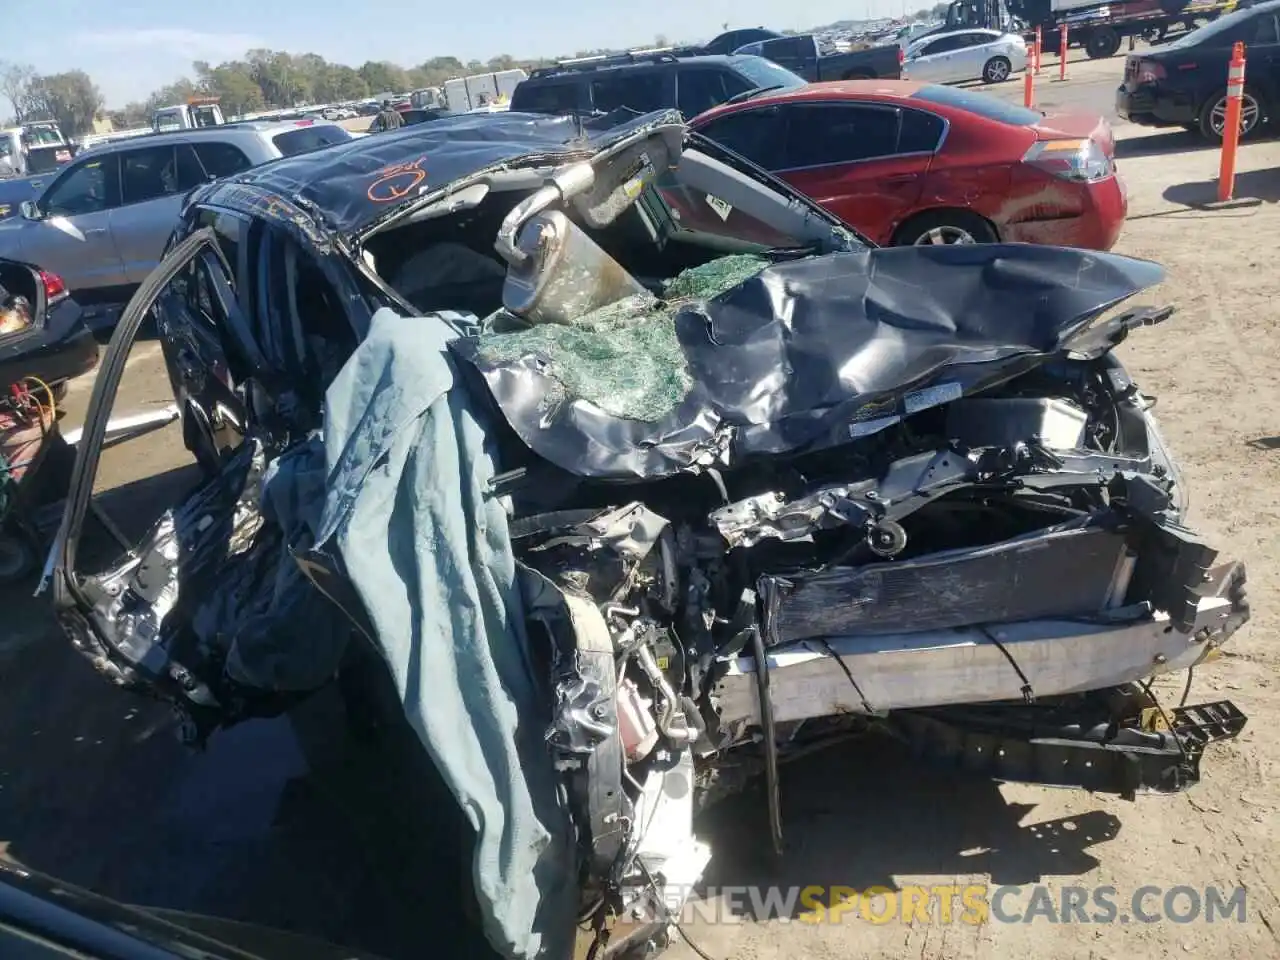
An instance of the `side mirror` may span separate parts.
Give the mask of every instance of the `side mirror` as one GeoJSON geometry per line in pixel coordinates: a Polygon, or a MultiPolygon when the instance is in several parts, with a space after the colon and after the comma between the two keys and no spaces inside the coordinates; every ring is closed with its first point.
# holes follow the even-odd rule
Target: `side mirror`
{"type": "Polygon", "coordinates": [[[20,202],[19,209],[22,216],[27,219],[32,220],[37,220],[41,219],[41,214],[35,202],[31,200],[24,200],[20,202]]]}

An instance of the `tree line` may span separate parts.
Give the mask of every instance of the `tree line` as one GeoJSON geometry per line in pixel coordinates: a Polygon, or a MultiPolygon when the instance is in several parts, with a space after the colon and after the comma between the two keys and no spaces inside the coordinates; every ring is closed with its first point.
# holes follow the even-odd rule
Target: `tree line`
{"type": "MultiPolygon", "coordinates": [[[[433,57],[414,67],[405,67],[386,61],[369,61],[358,67],[330,62],[318,54],[255,49],[247,51],[242,59],[219,63],[193,62],[192,74],[153,92],[146,100],[129,103],[123,109],[105,110],[102,94],[90,76],[80,69],[42,76],[30,65],[0,61],[0,91],[15,122],[42,119],[56,120],[66,136],[79,136],[92,130],[95,119],[106,115],[118,129],[147,125],[156,108],[181,103],[193,96],[217,96],[227,116],[304,104],[355,100],[390,92],[403,92],[442,84],[453,77],[516,68],[530,70],[555,61],[543,59],[521,59],[505,54],[483,61],[466,61],[450,56],[433,57]]],[[[916,18],[925,19],[945,14],[945,2],[917,12],[916,18]]],[[[578,57],[614,52],[609,50],[581,50],[572,55],[578,57]]],[[[654,46],[669,46],[666,36],[654,37],[654,46]]]]}

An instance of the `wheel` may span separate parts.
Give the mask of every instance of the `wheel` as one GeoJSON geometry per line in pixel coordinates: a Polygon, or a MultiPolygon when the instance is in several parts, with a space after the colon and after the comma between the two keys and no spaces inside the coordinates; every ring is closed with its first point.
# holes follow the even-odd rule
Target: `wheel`
{"type": "Polygon", "coordinates": [[[998,238],[992,226],[983,218],[964,210],[950,210],[925,214],[910,220],[901,227],[894,238],[894,245],[929,245],[985,243],[996,242],[998,238]]]}
{"type": "Polygon", "coordinates": [[[1109,27],[1099,27],[1090,31],[1084,44],[1087,55],[1093,59],[1110,58],[1120,49],[1121,39],[1117,31],[1109,27]]]}
{"type": "Polygon", "coordinates": [[[24,536],[11,530],[0,532],[0,584],[13,584],[23,581],[35,571],[38,562],[35,550],[24,536]]]}
{"type": "Polygon", "coordinates": [[[986,83],[996,83],[1003,82],[1009,79],[1011,72],[1011,64],[1009,60],[1003,57],[993,57],[983,66],[982,77],[986,83]]]}
{"type": "MultiPolygon", "coordinates": [[[[1205,101],[1199,114],[1198,131],[1204,138],[1213,142],[1221,142],[1225,125],[1226,103],[1227,99],[1225,93],[1205,101]]],[[[1266,105],[1261,95],[1247,85],[1242,97],[1240,138],[1244,140],[1257,132],[1266,116],[1266,105]]]]}
{"type": "Polygon", "coordinates": [[[844,75],[842,79],[847,80],[866,80],[875,78],[874,74],[865,70],[857,69],[859,70],[852,70],[844,75]]]}

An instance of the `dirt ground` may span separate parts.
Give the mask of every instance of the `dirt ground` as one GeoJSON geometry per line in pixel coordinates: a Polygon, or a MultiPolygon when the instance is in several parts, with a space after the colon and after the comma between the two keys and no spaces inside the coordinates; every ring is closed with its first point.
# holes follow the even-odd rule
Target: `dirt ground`
{"type": "MultiPolygon", "coordinates": [[[[1037,883],[1058,899],[1067,888],[1113,887],[1118,916],[1110,923],[998,921],[868,922],[853,908],[839,924],[691,918],[683,929],[713,960],[768,960],[775,957],[1078,960],[1227,956],[1240,960],[1280,956],[1279,864],[1280,742],[1269,726],[1280,717],[1274,637],[1280,567],[1280,389],[1271,373],[1280,351],[1280,274],[1272,270],[1275,231],[1280,225],[1280,140],[1244,147],[1235,205],[1206,208],[1219,156],[1189,136],[1117,126],[1119,163],[1130,191],[1130,218],[1116,252],[1157,260],[1169,269],[1169,280],[1143,300],[1177,304],[1178,313],[1162,327],[1137,332],[1120,351],[1132,374],[1159,402],[1157,411],[1192,489],[1193,523],[1228,558],[1248,563],[1254,616],[1220,660],[1198,669],[1189,703],[1231,698],[1250,718],[1240,739],[1211,748],[1202,765],[1203,782],[1186,794],[1137,802],[944,776],[882,749],[831,752],[787,770],[782,781],[787,856],[771,863],[762,800],[752,794],[730,802],[699,828],[715,849],[705,894],[747,886],[904,887],[908,885],[1020,885],[1004,906],[1013,915],[1025,911],[1037,883]],[[1246,889],[1246,921],[1143,922],[1129,914],[1130,897],[1146,887],[1246,889]]],[[[405,810],[403,787],[378,779],[388,765],[339,745],[324,701],[288,721],[247,724],[193,756],[171,744],[165,714],[109,689],[67,648],[38,602],[14,596],[0,644],[0,849],[15,859],[124,900],[265,922],[376,950],[392,960],[442,955],[438,937],[422,942],[420,872],[402,828],[388,829],[383,810],[405,810]]],[[[1079,108],[1110,114],[1121,61],[1072,62],[1069,83],[1055,84],[1056,64],[1048,57],[1037,100],[1046,109],[1079,108]]],[[[144,342],[136,350],[122,396],[130,411],[169,400],[156,344],[144,342]]],[[[1182,676],[1158,686],[1168,702],[1178,702],[1182,676]]],[[[141,451],[127,454],[133,472],[154,461],[141,451]]],[[[1017,79],[991,93],[1020,101],[1017,79]]],[[[695,952],[677,941],[671,960],[692,960],[695,952]]],[[[87,381],[72,392],[73,408],[87,399],[87,381]]],[[[1158,913],[1158,893],[1143,904],[1158,913]]]]}

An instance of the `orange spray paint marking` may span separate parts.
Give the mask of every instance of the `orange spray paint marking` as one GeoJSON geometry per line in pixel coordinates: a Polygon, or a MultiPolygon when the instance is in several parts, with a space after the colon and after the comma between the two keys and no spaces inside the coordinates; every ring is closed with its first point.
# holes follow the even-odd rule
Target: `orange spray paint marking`
{"type": "Polygon", "coordinates": [[[376,172],[375,178],[366,191],[370,202],[381,203],[391,202],[405,197],[422,183],[426,178],[426,172],[422,168],[426,157],[420,157],[413,161],[386,167],[376,172]]]}

